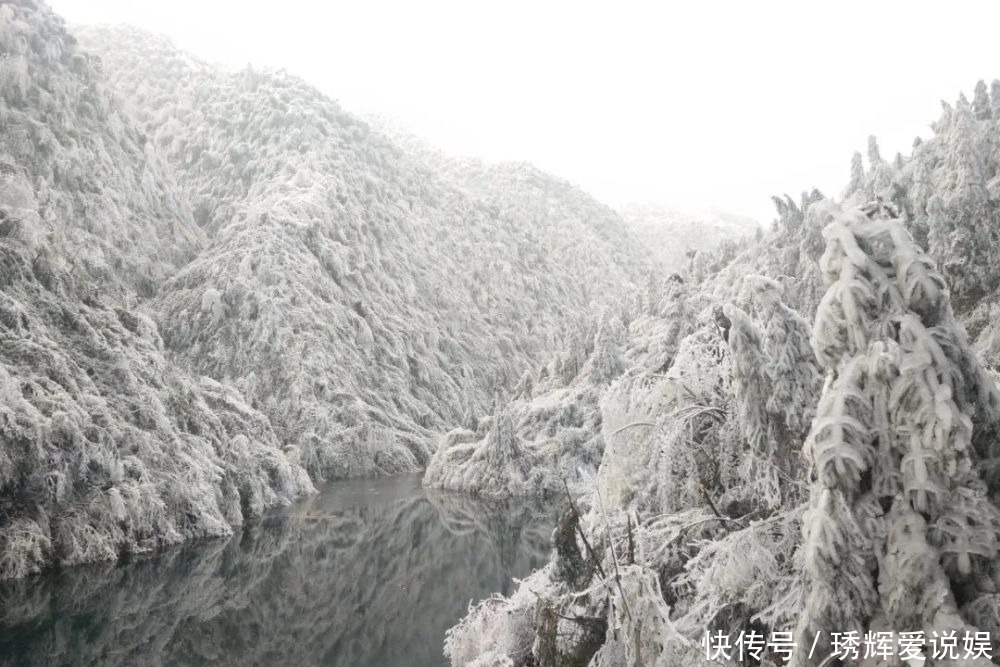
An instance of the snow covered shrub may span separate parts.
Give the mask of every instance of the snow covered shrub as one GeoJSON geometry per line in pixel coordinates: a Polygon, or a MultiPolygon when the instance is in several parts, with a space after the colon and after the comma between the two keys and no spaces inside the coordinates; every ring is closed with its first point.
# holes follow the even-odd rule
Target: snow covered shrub
{"type": "Polygon", "coordinates": [[[473,494],[497,498],[527,495],[534,456],[522,447],[509,414],[501,411],[494,421],[485,438],[480,442],[453,444],[449,447],[441,447],[431,460],[424,477],[424,484],[429,487],[465,491],[473,494]]]}
{"type": "MultiPolygon", "coordinates": [[[[625,507],[635,499],[645,510],[674,511],[704,502],[706,495],[726,506],[742,507],[739,514],[759,505],[774,508],[800,493],[794,479],[798,472],[798,450],[818,384],[818,369],[811,350],[807,347],[808,330],[803,319],[781,301],[778,284],[761,276],[748,280],[754,286],[748,304],[755,316],[727,304],[724,309],[708,308],[687,320],[679,331],[694,331],[680,341],[665,374],[631,371],[611,387],[602,400],[602,425],[607,449],[600,478],[605,493],[625,507]],[[770,400],[776,395],[788,398],[787,404],[770,400]],[[757,321],[767,324],[762,331],[757,321]]],[[[643,356],[631,357],[641,364],[643,356]]]]}
{"type": "Polygon", "coordinates": [[[596,319],[603,323],[595,328],[583,323],[568,337],[569,352],[556,356],[557,363],[552,375],[542,372],[530,391],[524,390],[499,408],[497,414],[479,420],[478,434],[474,436],[467,430],[456,429],[447,435],[432,456],[425,475],[425,486],[465,491],[496,497],[563,494],[566,485],[574,487],[595,475],[604,453],[604,432],[599,401],[623,367],[620,350],[627,340],[627,332],[618,317],[606,313],[596,319]],[[517,445],[497,447],[505,442],[517,445]],[[509,423],[510,431],[502,424],[509,423]]]}
{"type": "Polygon", "coordinates": [[[614,506],[626,506],[635,499],[650,499],[656,497],[655,479],[650,479],[649,471],[658,464],[659,443],[650,432],[657,427],[657,416],[664,402],[663,386],[654,379],[644,375],[628,374],[615,382],[601,400],[601,426],[606,446],[598,474],[598,485],[604,495],[614,506]]]}
{"type": "Polygon", "coordinates": [[[798,622],[799,645],[795,665],[819,665],[826,656],[805,657],[816,633],[866,631],[872,628],[931,632],[969,628],[958,607],[994,591],[985,581],[995,569],[1000,516],[977,469],[980,453],[973,444],[975,428],[989,428],[1000,416],[996,387],[975,360],[963,330],[953,317],[944,280],[904,227],[886,207],[844,211],[832,204],[822,206],[827,244],[821,265],[830,285],[817,314],[811,341],[827,372],[827,382],[804,450],[811,467],[811,502],[803,518],[805,581],[804,610],[798,622]]]}
{"type": "Polygon", "coordinates": [[[698,638],[708,629],[736,636],[752,622],[772,629],[785,631],[794,627],[798,613],[798,604],[801,593],[801,553],[799,549],[802,506],[787,511],[777,512],[763,520],[750,522],[743,530],[738,524],[729,524],[734,530],[717,532],[683,563],[670,586],[677,600],[676,625],[687,637],[698,638]]]}
{"type": "Polygon", "coordinates": [[[1,53],[0,58],[0,94],[11,101],[19,101],[23,99],[29,87],[29,82],[27,62],[24,56],[7,53],[1,53]]]}
{"type": "Polygon", "coordinates": [[[41,526],[29,519],[16,519],[0,532],[0,579],[18,578],[39,572],[50,562],[51,540],[41,526]]]}
{"type": "Polygon", "coordinates": [[[539,571],[522,581],[518,590],[510,599],[495,595],[470,607],[468,614],[455,626],[448,630],[445,640],[444,652],[451,662],[452,667],[469,667],[482,665],[503,664],[507,661],[514,665],[525,665],[530,658],[535,640],[537,618],[540,601],[549,597],[552,586],[544,570],[539,571]]]}

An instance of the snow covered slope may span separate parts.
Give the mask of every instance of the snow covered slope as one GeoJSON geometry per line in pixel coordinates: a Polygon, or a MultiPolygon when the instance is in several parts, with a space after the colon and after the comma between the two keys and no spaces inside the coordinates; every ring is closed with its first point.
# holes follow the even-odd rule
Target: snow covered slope
{"type": "Polygon", "coordinates": [[[50,564],[104,560],[197,536],[227,534],[231,525],[313,488],[303,469],[284,453],[266,417],[255,410],[231,387],[178,370],[167,359],[156,324],[137,305],[201,250],[206,240],[167,169],[144,134],[133,125],[105,84],[98,61],[79,49],[61,21],[43,6],[26,1],[0,3],[0,360],[0,578],[23,576],[50,564]]]}
{"type": "Polygon", "coordinates": [[[284,73],[219,71],[175,50],[167,41],[131,30],[88,29],[81,32],[121,91],[192,200],[196,218],[211,240],[204,251],[164,286],[154,305],[168,350],[188,368],[234,384],[271,419],[282,441],[296,449],[313,477],[336,477],[416,469],[427,461],[439,433],[471,414],[484,414],[545,351],[555,348],[569,319],[596,304],[611,304],[631,291],[644,266],[629,236],[603,222],[617,217],[577,191],[537,177],[530,193],[523,182],[502,183],[504,202],[486,201],[469,193],[301,81],[284,73]],[[513,211],[503,204],[522,200],[547,203],[513,211]]]}

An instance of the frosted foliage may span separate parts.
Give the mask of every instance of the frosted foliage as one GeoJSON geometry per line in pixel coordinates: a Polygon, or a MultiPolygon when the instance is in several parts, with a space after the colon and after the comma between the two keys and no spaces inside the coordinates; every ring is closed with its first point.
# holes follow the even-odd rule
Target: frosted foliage
{"type": "Polygon", "coordinates": [[[489,652],[481,655],[468,665],[471,667],[514,667],[514,663],[512,659],[504,655],[499,655],[493,652],[489,652]]]}
{"type": "MultiPolygon", "coordinates": [[[[821,264],[831,285],[818,311],[812,341],[829,374],[804,451],[813,471],[812,500],[803,520],[806,583],[805,612],[799,620],[800,643],[818,632],[865,631],[875,623],[933,631],[965,627],[952,591],[975,597],[980,586],[973,573],[990,569],[996,556],[1000,514],[989,499],[977,472],[973,443],[974,419],[984,428],[998,417],[995,386],[971,357],[964,332],[953,318],[943,278],[896,218],[883,208],[843,211],[829,203],[822,211],[831,220],[824,233],[829,242],[821,264]]],[[[796,664],[819,664],[822,658],[811,661],[801,654],[796,664]]],[[[992,582],[982,592],[992,593],[992,582]]]]}
{"type": "MultiPolygon", "coordinates": [[[[751,524],[747,529],[732,532],[706,544],[685,563],[683,572],[672,585],[683,595],[676,624],[687,636],[698,637],[707,628],[730,616],[733,609],[753,610],[755,619],[774,629],[787,629],[794,625],[799,610],[796,605],[801,594],[800,553],[797,549],[801,530],[801,509],[794,509],[751,524]]],[[[723,628],[738,634],[741,617],[736,618],[731,626],[723,628]]]]}
{"type": "Polygon", "coordinates": [[[700,278],[698,292],[717,306],[727,302],[740,306],[747,297],[747,277],[753,275],[763,276],[778,283],[783,291],[782,301],[790,308],[808,320],[812,317],[825,288],[817,262],[824,249],[822,226],[810,212],[815,203],[823,199],[823,195],[815,190],[803,194],[797,202],[790,197],[774,198],[778,214],[770,232],[755,243],[744,242],[727,253],[721,248],[707,255],[704,260],[713,269],[700,278]]]}
{"type": "Polygon", "coordinates": [[[602,386],[588,373],[584,373],[568,386],[546,384],[537,395],[530,391],[501,407],[498,414],[479,422],[477,431],[456,428],[445,436],[432,457],[425,473],[424,484],[430,487],[464,491],[479,495],[495,497],[551,495],[564,493],[564,484],[575,485],[595,473],[604,449],[598,400],[602,386]]]}
{"type": "Polygon", "coordinates": [[[645,305],[629,324],[629,340],[622,353],[625,369],[641,369],[650,373],[664,373],[670,368],[682,340],[692,332],[697,315],[689,287],[675,274],[658,286],[650,287],[645,305]]]}
{"type": "MultiPolygon", "coordinates": [[[[608,388],[616,383],[624,368],[622,349],[633,350],[635,319],[626,327],[619,316],[606,311],[568,336],[568,351],[538,370],[537,376],[528,373],[520,382],[512,400],[499,404],[496,412],[475,424],[476,429],[455,429],[444,437],[428,464],[423,484],[432,487],[466,491],[476,494],[496,497],[564,494],[567,486],[587,488],[603,458],[607,430],[599,403],[608,388]],[[504,423],[510,424],[507,441],[517,444],[516,448],[497,448],[498,429],[504,423]]],[[[654,326],[661,330],[665,323],[652,324],[647,320],[644,326],[654,326]]]]}
{"type": "Polygon", "coordinates": [[[535,626],[539,599],[548,595],[552,587],[545,570],[537,572],[521,582],[518,591],[510,598],[495,596],[470,607],[469,612],[460,623],[449,630],[445,638],[444,652],[451,662],[452,667],[469,667],[485,665],[504,665],[506,660],[516,664],[524,664],[525,659],[530,658],[535,638],[535,626]]]}
{"type": "Polygon", "coordinates": [[[18,578],[39,572],[47,564],[51,557],[52,540],[35,521],[24,519],[17,519],[5,528],[0,555],[0,573],[5,578],[18,578]]]}
{"type": "Polygon", "coordinates": [[[626,507],[635,507],[643,511],[671,511],[703,502],[703,487],[730,500],[748,494],[747,485],[741,470],[742,460],[739,422],[731,418],[732,368],[727,346],[714,324],[703,324],[681,342],[667,375],[630,372],[613,384],[601,401],[601,421],[606,447],[598,478],[599,485],[612,505],[626,507]]]}
{"type": "Polygon", "coordinates": [[[3,307],[30,328],[0,328],[0,432],[7,446],[0,461],[0,487],[8,500],[7,513],[24,519],[0,527],[0,576],[18,576],[52,562],[71,563],[117,558],[122,552],[143,551],[198,535],[227,534],[231,526],[314,488],[291,452],[283,452],[266,418],[248,406],[235,390],[205,378],[198,382],[169,367],[154,328],[143,316],[94,304],[71,310],[29,282],[14,292],[23,302],[7,296],[3,307]]]}
{"type": "Polygon", "coordinates": [[[796,436],[805,433],[808,429],[815,411],[815,405],[821,380],[817,361],[809,341],[810,327],[808,322],[784,302],[782,288],[776,281],[763,277],[750,277],[747,281],[753,283],[758,316],[764,323],[763,334],[764,348],[767,358],[766,372],[770,381],[770,394],[764,402],[770,414],[780,416],[787,431],[796,436]]]}
{"type": "Polygon", "coordinates": [[[5,129],[0,135],[0,237],[27,245],[37,254],[32,272],[52,290],[65,292],[97,280],[107,293],[123,298],[131,290],[151,294],[179,264],[189,260],[205,240],[163,162],[146,149],[144,136],[127,121],[101,76],[95,59],[75,47],[75,41],[46,6],[29,3],[4,3],[0,10],[0,124],[5,129]]]}
{"type": "Polygon", "coordinates": [[[625,370],[620,351],[622,334],[619,324],[612,317],[605,315],[596,335],[595,348],[592,364],[593,368],[592,373],[597,382],[611,382],[625,370]]]}
{"type": "Polygon", "coordinates": [[[622,566],[616,575],[618,585],[611,588],[609,632],[612,638],[602,646],[603,653],[615,656],[615,660],[606,660],[599,654],[592,663],[596,667],[615,665],[623,667],[639,667],[645,665],[657,665],[670,632],[669,609],[660,594],[659,580],[655,572],[636,565],[622,566]]]}
{"type": "MultiPolygon", "coordinates": [[[[565,590],[567,583],[557,579],[558,568],[543,575],[555,586],[539,610],[532,655],[543,664],[553,656],[589,656],[583,664],[697,664],[702,660],[697,643],[705,630],[720,627],[736,633],[753,621],[788,630],[796,623],[795,604],[802,594],[800,542],[802,508],[792,505],[803,497],[796,454],[819,390],[819,373],[804,320],[785,304],[782,284],[759,276],[733,295],[746,309],[709,307],[675,280],[666,284],[662,300],[649,297],[639,314],[628,322],[622,349],[628,369],[599,394],[600,429],[605,447],[597,478],[597,491],[580,526],[597,552],[603,568],[594,567],[587,594],[565,590]],[[607,618],[607,630],[600,642],[567,617],[607,618]],[[794,409],[767,399],[776,392],[795,398],[794,409]],[[650,345],[658,334],[666,339],[660,348],[650,345]],[[630,572],[619,591],[617,573],[630,572]],[[688,316],[684,323],[672,321],[680,312],[688,316]],[[755,427],[765,433],[750,441],[755,427]]],[[[534,385],[534,402],[552,397],[553,376],[547,376],[534,385]]],[[[588,359],[572,381],[585,384],[593,366],[588,359]]],[[[577,550],[586,563],[590,550],[577,540],[577,550]]],[[[454,442],[471,437],[455,431],[454,442]]],[[[480,646],[483,655],[494,648],[480,646]]],[[[594,377],[589,386],[602,386],[594,377]]]]}
{"type": "Polygon", "coordinates": [[[598,477],[601,491],[613,506],[627,506],[635,500],[656,498],[658,479],[649,475],[649,470],[659,464],[660,448],[656,437],[657,417],[667,403],[663,385],[642,377],[627,376],[611,386],[601,403],[602,425],[606,446],[598,477]]]}
{"type": "Polygon", "coordinates": [[[781,500],[780,484],[775,459],[777,441],[774,425],[767,409],[768,398],[771,394],[771,383],[768,374],[769,360],[763,347],[762,334],[746,315],[736,307],[726,305],[724,312],[730,322],[729,345],[732,352],[738,410],[738,419],[751,453],[746,460],[746,473],[757,485],[765,503],[775,507],[781,500]]]}
{"type": "Polygon", "coordinates": [[[527,495],[525,488],[533,464],[520,443],[509,413],[500,413],[495,419],[484,440],[480,443],[463,443],[453,444],[432,460],[425,475],[425,484],[430,487],[459,490],[498,498],[527,495]]]}
{"type": "MultiPolygon", "coordinates": [[[[656,315],[642,313],[630,322],[624,348],[629,367],[600,395],[601,428],[606,446],[590,508],[579,524],[600,559],[583,591],[573,590],[551,570],[542,575],[552,584],[538,613],[532,654],[541,665],[553,657],[587,655],[589,665],[690,665],[704,660],[696,644],[706,631],[797,630],[799,646],[811,646],[813,633],[918,628],[926,632],[997,627],[993,584],[1000,523],[989,496],[993,430],[1000,406],[994,381],[984,372],[951,312],[945,282],[886,204],[846,213],[832,203],[812,201],[800,224],[811,230],[822,227],[826,245],[818,268],[829,282],[812,329],[785,300],[789,292],[779,279],[751,275],[721,308],[693,299],[691,330],[677,344],[665,371],[647,365],[654,357],[644,332],[656,330],[656,315]],[[597,643],[567,616],[607,617],[607,634],[597,643]],[[797,457],[802,440],[806,471],[797,457]]],[[[585,563],[591,551],[577,538],[577,550],[585,563]]],[[[810,662],[802,653],[797,664],[821,664],[825,654],[810,662]]]]}
{"type": "Polygon", "coordinates": [[[991,120],[992,116],[991,103],[986,84],[982,79],[976,83],[972,105],[972,110],[977,120],[985,121],[991,120]]]}

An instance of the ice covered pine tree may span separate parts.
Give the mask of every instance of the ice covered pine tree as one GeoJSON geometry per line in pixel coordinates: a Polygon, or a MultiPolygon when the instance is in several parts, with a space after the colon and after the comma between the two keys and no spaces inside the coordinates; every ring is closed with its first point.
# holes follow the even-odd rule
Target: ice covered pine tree
{"type": "MultiPolygon", "coordinates": [[[[986,470],[995,454],[995,427],[1000,411],[997,389],[972,353],[963,328],[954,319],[945,282],[927,255],[917,246],[893,209],[881,204],[846,211],[827,201],[812,208],[812,214],[826,217],[826,250],[820,262],[828,287],[815,318],[812,345],[828,376],[804,451],[810,470],[811,496],[803,521],[805,572],[803,608],[798,622],[797,653],[792,663],[799,667],[830,664],[831,633],[924,632],[924,665],[989,665],[987,659],[937,659],[931,652],[931,641],[953,631],[962,640],[966,632],[989,631],[997,637],[998,532],[1000,517],[986,470]],[[818,632],[820,649],[809,655],[818,632]]],[[[839,664],[866,664],[842,660],[839,664]]]]}

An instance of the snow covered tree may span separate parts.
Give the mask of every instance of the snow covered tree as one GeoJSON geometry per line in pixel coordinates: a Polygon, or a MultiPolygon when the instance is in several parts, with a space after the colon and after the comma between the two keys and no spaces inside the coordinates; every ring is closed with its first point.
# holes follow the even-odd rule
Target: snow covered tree
{"type": "Polygon", "coordinates": [[[771,378],[768,372],[770,360],[764,348],[763,337],[759,329],[744,312],[734,306],[726,306],[724,312],[730,323],[728,341],[731,352],[736,391],[737,421],[740,425],[749,450],[743,460],[743,472],[750,483],[752,495],[771,508],[778,506],[782,500],[782,467],[780,461],[787,458],[782,451],[776,432],[775,421],[767,408],[767,400],[772,388],[771,378]]]}
{"type": "Polygon", "coordinates": [[[866,178],[862,155],[860,152],[856,152],[852,155],[850,174],[850,179],[847,187],[845,191],[845,195],[864,192],[866,178]]]}
{"type": "Polygon", "coordinates": [[[642,368],[650,372],[663,373],[670,367],[681,339],[691,332],[695,314],[691,310],[689,287],[678,274],[674,274],[658,287],[650,298],[656,304],[627,326],[629,340],[622,355],[625,368],[642,368]]]}
{"type": "Polygon", "coordinates": [[[783,301],[783,289],[776,281],[762,276],[751,276],[749,280],[753,288],[760,319],[765,322],[764,343],[769,362],[766,371],[770,379],[771,392],[765,403],[769,412],[782,418],[784,427],[792,437],[804,434],[810,423],[820,382],[818,365],[809,343],[809,323],[783,301]]]}
{"type": "Polygon", "coordinates": [[[974,115],[977,120],[986,121],[990,120],[992,117],[991,103],[985,82],[980,79],[975,86],[974,97],[972,103],[972,110],[974,115]]]}
{"type": "Polygon", "coordinates": [[[883,162],[878,145],[876,136],[869,136],[868,139],[867,151],[869,163],[872,168],[883,162]]]}
{"type": "MultiPolygon", "coordinates": [[[[971,630],[976,601],[993,594],[1000,514],[988,497],[987,486],[980,475],[976,430],[988,432],[1000,416],[997,389],[975,360],[962,329],[953,316],[944,279],[891,211],[882,206],[844,212],[831,202],[821,208],[831,221],[824,232],[828,245],[821,264],[829,286],[818,311],[811,340],[817,356],[827,371],[827,378],[804,453],[811,468],[811,501],[803,519],[805,571],[804,608],[798,624],[798,648],[793,663],[799,667],[820,665],[828,657],[823,650],[806,657],[818,632],[820,647],[829,647],[832,632],[901,631],[945,632],[971,630]]],[[[990,662],[979,660],[961,664],[986,666],[990,662]]]]}
{"type": "Polygon", "coordinates": [[[750,455],[746,457],[746,474],[766,504],[776,508],[783,500],[783,480],[792,477],[797,466],[797,449],[811,420],[819,384],[818,366],[809,344],[809,327],[805,320],[782,301],[782,288],[775,280],[753,274],[746,279],[752,290],[752,302],[759,321],[764,323],[763,330],[742,310],[732,305],[724,306],[724,312],[729,321],[728,341],[731,354],[736,393],[737,418],[750,449],[750,455]]]}
{"type": "Polygon", "coordinates": [[[624,366],[621,356],[621,327],[620,322],[610,314],[605,314],[596,334],[594,342],[593,365],[593,379],[600,383],[609,383],[624,372],[624,366]]]}

